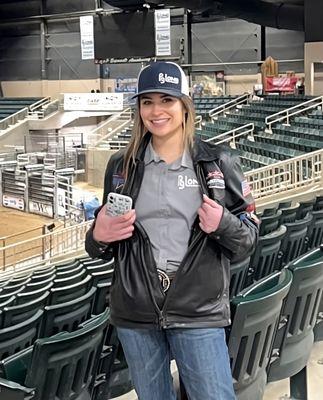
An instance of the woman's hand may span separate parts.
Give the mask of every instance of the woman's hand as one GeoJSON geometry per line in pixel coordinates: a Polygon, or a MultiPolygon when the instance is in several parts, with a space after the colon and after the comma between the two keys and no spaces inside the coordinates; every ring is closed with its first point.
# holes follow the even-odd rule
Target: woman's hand
{"type": "Polygon", "coordinates": [[[200,220],[199,226],[204,232],[208,234],[213,232],[217,230],[221,220],[223,213],[223,207],[215,201],[211,199],[203,193],[203,202],[201,206],[198,210],[198,213],[200,220]]]}
{"type": "Polygon", "coordinates": [[[106,206],[103,206],[98,215],[96,219],[95,226],[93,232],[93,236],[94,240],[100,242],[109,243],[126,239],[132,236],[134,228],[134,224],[136,217],[135,210],[133,209],[123,215],[117,216],[111,216],[106,213],[106,206]]]}

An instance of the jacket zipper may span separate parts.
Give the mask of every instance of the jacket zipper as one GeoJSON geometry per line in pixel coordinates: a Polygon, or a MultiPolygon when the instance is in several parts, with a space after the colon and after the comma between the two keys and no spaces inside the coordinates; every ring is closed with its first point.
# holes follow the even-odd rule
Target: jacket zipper
{"type": "MultiPolygon", "coordinates": [[[[176,279],[180,273],[184,265],[190,250],[200,238],[202,234],[203,234],[201,230],[195,235],[197,230],[196,226],[199,218],[197,215],[192,227],[191,236],[189,241],[190,245],[189,245],[185,255],[176,273],[171,286],[167,294],[161,313],[160,325],[162,329],[169,327],[169,323],[167,321],[167,310],[166,310],[172,290],[174,287],[174,283],[176,283],[176,279]]],[[[203,178],[202,169],[200,165],[196,163],[195,168],[197,177],[202,189],[202,194],[208,194],[207,187],[203,178]]]]}

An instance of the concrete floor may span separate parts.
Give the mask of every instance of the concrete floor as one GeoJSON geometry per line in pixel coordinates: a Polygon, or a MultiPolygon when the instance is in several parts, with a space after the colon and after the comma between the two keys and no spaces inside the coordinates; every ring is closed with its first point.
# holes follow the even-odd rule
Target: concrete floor
{"type": "MultiPolygon", "coordinates": [[[[323,341],[314,344],[310,359],[308,365],[308,400],[323,400],[323,341]]],[[[269,383],[266,388],[263,400],[289,400],[289,380],[285,379],[277,382],[269,383]]],[[[134,390],[126,394],[115,398],[115,400],[138,400],[138,399],[134,390]]],[[[175,386],[178,386],[178,378],[176,370],[176,365],[172,363],[172,369],[175,386]]],[[[202,400],[208,400],[206,399],[199,399],[202,400]]]]}

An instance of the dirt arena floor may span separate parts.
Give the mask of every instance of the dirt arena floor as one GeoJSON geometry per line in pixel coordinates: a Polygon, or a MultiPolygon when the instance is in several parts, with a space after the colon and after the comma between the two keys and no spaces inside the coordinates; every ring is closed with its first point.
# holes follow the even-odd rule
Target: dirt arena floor
{"type": "Polygon", "coordinates": [[[43,216],[35,214],[31,214],[10,208],[4,207],[0,207],[0,239],[6,238],[10,236],[15,236],[19,241],[32,237],[40,235],[42,232],[42,226],[53,223],[53,219],[43,216]],[[34,230],[28,234],[24,232],[34,230]]]}

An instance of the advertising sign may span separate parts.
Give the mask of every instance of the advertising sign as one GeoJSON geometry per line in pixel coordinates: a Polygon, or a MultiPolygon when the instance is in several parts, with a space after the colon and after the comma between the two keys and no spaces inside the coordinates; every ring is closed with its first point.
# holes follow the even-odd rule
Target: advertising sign
{"type": "Polygon", "coordinates": [[[64,110],[67,111],[123,111],[123,97],[122,93],[64,93],[64,110]]]}
{"type": "Polygon", "coordinates": [[[80,24],[81,46],[81,56],[82,60],[93,60],[94,58],[94,37],[93,20],[93,16],[81,16],[80,19],[80,24]]]}
{"type": "Polygon", "coordinates": [[[266,77],[266,89],[264,89],[268,92],[294,92],[296,83],[298,79],[297,77],[289,77],[285,76],[287,77],[266,77]]]}
{"type": "Polygon", "coordinates": [[[155,40],[156,56],[166,56],[171,55],[171,41],[170,18],[170,9],[161,9],[159,10],[155,10],[155,40]]]}
{"type": "Polygon", "coordinates": [[[53,208],[52,204],[47,204],[40,202],[32,200],[30,200],[29,203],[29,212],[32,213],[38,214],[53,218],[53,208]]]}
{"type": "Polygon", "coordinates": [[[23,210],[25,209],[25,205],[24,198],[22,197],[18,197],[6,195],[3,195],[3,200],[2,198],[3,204],[3,206],[20,210],[24,211],[23,210]]]}

